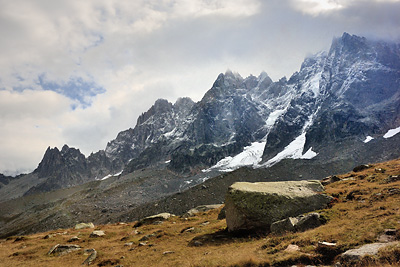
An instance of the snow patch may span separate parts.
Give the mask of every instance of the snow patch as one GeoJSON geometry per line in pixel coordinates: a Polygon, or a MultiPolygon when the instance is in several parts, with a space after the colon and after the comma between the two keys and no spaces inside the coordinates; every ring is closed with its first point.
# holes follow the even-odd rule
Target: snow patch
{"type": "Polygon", "coordinates": [[[365,140],[362,142],[367,143],[374,139],[373,137],[369,136],[367,136],[365,140]]]}
{"type": "Polygon", "coordinates": [[[387,139],[392,137],[399,133],[400,133],[400,127],[398,127],[394,129],[390,129],[383,137],[383,138],[387,139]]]}
{"type": "Polygon", "coordinates": [[[274,125],[276,121],[286,110],[287,109],[278,109],[280,110],[276,110],[271,113],[270,114],[268,117],[266,124],[266,125],[270,127],[274,125]]]}
{"type": "Polygon", "coordinates": [[[115,174],[110,174],[98,180],[101,180],[102,181],[107,179],[111,177],[115,177],[121,175],[123,171],[121,171],[115,174]]]}
{"type": "Polygon", "coordinates": [[[320,73],[315,74],[312,78],[307,80],[304,84],[303,87],[303,91],[308,91],[306,90],[312,91],[315,97],[316,97],[319,95],[320,91],[320,82],[322,74],[322,72],[318,72],[320,73]]]}
{"type": "Polygon", "coordinates": [[[208,169],[202,171],[204,172],[208,172],[212,170],[218,170],[224,172],[229,172],[237,169],[244,166],[254,166],[258,164],[261,160],[264,149],[266,142],[255,142],[250,145],[244,148],[243,152],[240,153],[233,157],[229,156],[221,160],[215,165],[208,169]]]}
{"type": "Polygon", "coordinates": [[[319,154],[315,152],[311,149],[313,148],[311,146],[310,149],[304,154],[299,158],[302,159],[311,159],[318,155],[319,154]]]}

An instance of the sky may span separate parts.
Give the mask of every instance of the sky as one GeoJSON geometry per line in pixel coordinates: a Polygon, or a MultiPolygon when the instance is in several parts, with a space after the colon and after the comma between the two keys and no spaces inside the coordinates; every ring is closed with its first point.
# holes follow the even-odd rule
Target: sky
{"type": "Polygon", "coordinates": [[[246,77],[251,74],[258,76],[263,70],[275,81],[285,76],[289,77],[299,69],[305,57],[330,48],[333,37],[339,37],[345,32],[371,38],[400,42],[400,0],[134,0],[67,0],[0,0],[0,173],[8,175],[30,172],[37,167],[48,146],[61,148],[65,144],[78,148],[87,156],[101,149],[121,131],[135,126],[138,116],[149,109],[158,98],[164,98],[173,103],[180,97],[189,97],[198,102],[220,74],[229,69],[246,77]]]}

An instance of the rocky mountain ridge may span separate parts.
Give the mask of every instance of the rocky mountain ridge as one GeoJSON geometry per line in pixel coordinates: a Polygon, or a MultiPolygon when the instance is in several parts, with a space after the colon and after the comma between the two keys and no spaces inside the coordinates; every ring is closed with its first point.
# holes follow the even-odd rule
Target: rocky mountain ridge
{"type": "MultiPolygon", "coordinates": [[[[231,71],[219,75],[211,88],[197,104],[188,98],[177,99],[175,105],[161,98],[146,112],[139,116],[135,127],[119,133],[116,138],[108,143],[105,149],[86,157],[77,149],[64,146],[61,150],[48,148],[38,168],[31,175],[38,182],[23,193],[32,194],[73,186],[119,174],[125,175],[144,168],[165,169],[179,176],[188,177],[212,171],[217,173],[236,169],[242,166],[269,167],[286,158],[327,158],[341,149],[336,144],[352,139],[355,146],[360,146],[365,138],[382,136],[387,131],[400,126],[400,45],[378,41],[370,41],[365,38],[344,33],[342,37],[334,39],[330,50],[306,58],[299,71],[293,74],[289,79],[283,78],[276,82],[272,81],[264,71],[257,77],[250,75],[247,79],[231,71]]],[[[352,157],[350,148],[343,157],[352,157]]],[[[212,177],[211,172],[206,178],[212,177]]]]}

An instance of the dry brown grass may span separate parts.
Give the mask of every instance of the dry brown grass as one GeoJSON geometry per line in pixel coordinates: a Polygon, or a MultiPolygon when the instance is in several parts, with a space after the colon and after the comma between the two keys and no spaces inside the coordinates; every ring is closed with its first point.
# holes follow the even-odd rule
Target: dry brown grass
{"type": "MultiPolygon", "coordinates": [[[[361,172],[345,174],[338,176],[344,180],[326,186],[327,193],[337,198],[331,208],[320,211],[328,221],[325,225],[302,233],[291,233],[283,235],[245,236],[233,236],[225,231],[226,225],[225,220],[217,220],[219,210],[213,210],[188,219],[174,217],[160,225],[147,225],[139,227],[140,234],[135,234],[134,222],[123,225],[116,224],[96,226],[96,229],[104,230],[107,236],[100,238],[89,238],[92,229],[77,230],[69,229],[31,235],[20,241],[15,241],[15,237],[0,241],[0,266],[80,266],[87,257],[84,253],[84,249],[95,248],[98,252],[98,257],[92,265],[97,266],[110,266],[120,264],[124,266],[211,266],[278,266],[296,264],[320,264],[334,261],[336,255],[348,249],[367,243],[375,242],[380,233],[387,228],[400,229],[400,213],[399,209],[400,191],[400,181],[386,183],[385,179],[390,175],[400,175],[400,159],[378,164],[361,172]],[[62,256],[47,256],[49,249],[56,244],[67,244],[67,239],[76,235],[81,239],[73,244],[81,245],[82,249],[62,256]],[[337,248],[331,251],[323,251],[316,245],[322,241],[337,243],[337,248]],[[142,236],[157,233],[148,240],[146,246],[138,246],[142,236]],[[300,251],[294,252],[284,251],[291,244],[299,245],[300,251]],[[181,233],[182,229],[194,227],[194,231],[181,233]],[[375,168],[384,168],[386,173],[376,172],[375,168]],[[43,239],[47,234],[55,234],[53,238],[43,239]],[[124,246],[129,242],[133,242],[133,246],[124,246]],[[195,241],[199,241],[202,245],[196,246],[195,241]],[[210,224],[202,225],[206,220],[210,224]],[[174,253],[163,253],[169,251],[174,253]]],[[[381,251],[377,257],[367,257],[361,262],[361,266],[392,266],[400,263],[400,246],[395,246],[381,251]]]]}

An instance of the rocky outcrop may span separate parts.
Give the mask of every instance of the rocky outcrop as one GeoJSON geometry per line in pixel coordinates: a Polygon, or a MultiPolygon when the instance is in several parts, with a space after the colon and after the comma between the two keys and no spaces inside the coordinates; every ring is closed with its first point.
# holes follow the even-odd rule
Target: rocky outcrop
{"type": "Polygon", "coordinates": [[[229,187],[225,202],[227,227],[229,231],[246,230],[258,230],[269,231],[272,223],[290,217],[294,217],[299,215],[305,213],[324,208],[330,202],[332,198],[322,193],[323,187],[319,181],[288,181],[286,182],[267,182],[251,183],[241,182],[235,183],[229,187]]]}

